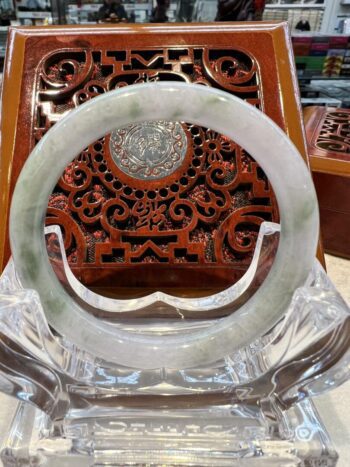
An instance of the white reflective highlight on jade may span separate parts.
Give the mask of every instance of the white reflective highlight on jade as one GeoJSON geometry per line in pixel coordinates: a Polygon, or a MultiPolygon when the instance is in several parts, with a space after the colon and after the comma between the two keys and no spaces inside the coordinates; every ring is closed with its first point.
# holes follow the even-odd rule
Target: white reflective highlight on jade
{"type": "Polygon", "coordinates": [[[123,365],[136,368],[187,368],[213,362],[249,343],[268,330],[280,319],[287,307],[296,288],[304,283],[312,265],[316,249],[318,234],[318,214],[316,197],[310,175],[299,153],[287,137],[274,123],[254,107],[235,97],[221,91],[196,85],[165,82],[131,86],[104,94],[79,107],[55,125],[38,144],[28,159],[19,177],[13,197],[10,216],[10,235],[13,258],[23,286],[38,291],[49,322],[55,330],[82,348],[101,358],[123,365]],[[44,241],[44,221],[48,198],[65,167],[80,151],[94,141],[117,128],[132,123],[157,120],[184,121],[210,128],[231,138],[248,151],[262,166],[274,189],[281,214],[281,236],[278,250],[272,269],[260,289],[239,310],[210,327],[182,335],[164,336],[151,336],[122,331],[90,315],[65,292],[50,266],[44,241]]]}

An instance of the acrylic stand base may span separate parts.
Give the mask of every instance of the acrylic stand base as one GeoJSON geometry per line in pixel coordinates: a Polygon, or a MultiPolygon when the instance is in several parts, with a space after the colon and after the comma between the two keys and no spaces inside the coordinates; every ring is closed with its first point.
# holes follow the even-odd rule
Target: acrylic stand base
{"type": "Polygon", "coordinates": [[[73,466],[123,466],[130,465],[175,466],[296,466],[336,466],[337,455],[311,400],[304,400],[285,411],[266,412],[255,404],[239,403],[213,407],[205,407],[184,411],[154,410],[120,409],[118,414],[101,416],[66,420],[62,434],[44,413],[25,403],[19,403],[6,443],[3,447],[1,455],[4,466],[48,466],[52,467],[73,466]]]}
{"type": "MultiPolygon", "coordinates": [[[[297,289],[283,319],[268,333],[244,348],[210,366],[183,370],[168,369],[144,370],[122,367],[100,360],[53,333],[47,322],[36,291],[22,289],[11,262],[0,280],[0,391],[15,397],[20,401],[9,433],[1,450],[1,459],[5,467],[24,466],[124,466],[131,465],[176,466],[336,466],[337,455],[312,402],[312,397],[338,386],[350,377],[350,321],[348,308],[331,283],[320,265],[316,261],[314,268],[304,286],[297,289]]],[[[237,290],[237,297],[251,285],[272,256],[278,239],[278,226],[266,223],[260,231],[256,251],[250,270],[237,290]]],[[[177,323],[162,321],[162,329],[166,331],[209,325],[213,320],[197,319],[177,323]]],[[[159,332],[158,321],[144,324],[148,332],[159,332]]],[[[141,322],[136,319],[133,324],[116,322],[119,327],[139,326],[141,322]]]]}

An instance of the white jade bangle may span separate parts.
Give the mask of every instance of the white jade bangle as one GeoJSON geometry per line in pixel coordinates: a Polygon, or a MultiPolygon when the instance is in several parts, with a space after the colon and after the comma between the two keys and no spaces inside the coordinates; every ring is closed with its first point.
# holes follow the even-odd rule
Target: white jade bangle
{"type": "Polygon", "coordinates": [[[97,97],[76,109],[50,129],[31,153],[19,177],[12,200],[10,219],[10,235],[13,258],[23,287],[37,290],[50,325],[59,333],[81,348],[110,362],[141,369],[166,368],[186,368],[212,363],[253,341],[267,331],[283,316],[296,288],[303,284],[311,268],[315,254],[318,236],[318,213],[315,193],[309,172],[299,153],[284,133],[267,117],[255,108],[240,99],[218,90],[197,85],[165,82],[130,86],[97,97]],[[180,335],[165,336],[134,333],[118,329],[88,313],[66,293],[56,276],[49,262],[44,239],[44,221],[49,196],[67,164],[88,145],[118,127],[149,120],[183,121],[210,128],[231,138],[248,151],[260,164],[274,188],[281,216],[281,233],[279,247],[270,273],[258,291],[238,310],[209,327],[180,335]]]}

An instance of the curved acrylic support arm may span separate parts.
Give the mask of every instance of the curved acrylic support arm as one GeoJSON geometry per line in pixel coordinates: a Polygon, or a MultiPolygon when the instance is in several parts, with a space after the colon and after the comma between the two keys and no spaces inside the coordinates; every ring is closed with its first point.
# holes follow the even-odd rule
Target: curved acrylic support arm
{"type": "Polygon", "coordinates": [[[271,268],[278,245],[278,236],[273,236],[277,228],[275,223],[265,222],[261,225],[260,234],[257,239],[253,257],[250,266],[242,278],[225,290],[215,294],[197,298],[178,297],[158,291],[143,297],[132,299],[113,299],[97,294],[83,285],[74,275],[69,266],[65,251],[63,238],[60,227],[55,225],[45,227],[46,236],[50,236],[51,246],[55,241],[58,246],[60,252],[50,252],[53,267],[56,274],[65,285],[70,296],[83,300],[85,309],[96,316],[114,319],[121,317],[129,317],[144,316],[146,311],[148,318],[166,314],[167,317],[178,316],[182,318],[220,317],[232,312],[240,306],[252,296],[265,279],[271,268]],[[265,241],[268,236],[269,242],[265,241]]]}

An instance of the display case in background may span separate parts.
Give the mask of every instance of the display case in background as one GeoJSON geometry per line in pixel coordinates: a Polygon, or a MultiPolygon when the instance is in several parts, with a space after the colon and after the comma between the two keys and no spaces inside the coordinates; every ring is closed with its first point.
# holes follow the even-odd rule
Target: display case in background
{"type": "MultiPolygon", "coordinates": [[[[291,32],[298,76],[300,82],[303,105],[329,105],[335,107],[350,107],[350,101],[350,60],[350,0],[267,0],[262,20],[288,21],[291,32]]],[[[0,0],[0,64],[1,70],[5,52],[8,25],[82,24],[96,24],[99,19],[99,12],[104,0],[0,0]]],[[[169,22],[202,22],[215,20],[217,9],[217,0],[174,0],[169,3],[167,14],[169,22]]],[[[122,3],[128,15],[128,21],[132,23],[148,23],[151,19],[152,11],[156,4],[156,0],[129,0],[122,3]]]]}
{"type": "Polygon", "coordinates": [[[294,53],[301,94],[301,100],[303,105],[323,105],[337,107],[350,108],[350,37],[344,34],[326,35],[319,33],[303,33],[293,35],[292,40],[294,53]]]}
{"type": "MultiPolygon", "coordinates": [[[[267,0],[263,16],[263,20],[270,21],[288,21],[290,29],[292,33],[300,31],[320,32],[328,34],[341,33],[350,33],[350,0],[267,0]]],[[[179,0],[179,4],[183,4],[179,10],[181,12],[186,9],[185,4],[189,3],[192,16],[192,21],[197,21],[201,22],[214,20],[216,15],[217,7],[217,0],[196,0],[188,2],[179,0]]],[[[188,15],[180,14],[178,19],[188,18],[188,15]]]]}
{"type": "Polygon", "coordinates": [[[17,23],[24,25],[32,25],[51,24],[53,21],[52,8],[52,4],[51,0],[14,0],[15,12],[17,23]]]}
{"type": "MultiPolygon", "coordinates": [[[[291,33],[309,31],[329,34],[350,32],[350,0],[267,0],[263,16],[263,20],[289,21],[291,33]]],[[[0,26],[41,24],[90,23],[96,22],[98,18],[98,11],[104,1],[98,0],[0,0],[0,26]]],[[[167,13],[169,22],[202,22],[215,20],[217,9],[217,0],[174,0],[169,2],[167,13]]],[[[130,22],[146,22],[150,20],[152,10],[156,4],[156,0],[130,0],[122,2],[128,14],[130,22]]]]}
{"type": "Polygon", "coordinates": [[[269,20],[288,21],[291,32],[298,31],[311,31],[316,32],[321,30],[325,9],[327,6],[327,0],[267,0],[263,18],[265,20],[269,20]]]}
{"type": "Polygon", "coordinates": [[[301,31],[321,32],[327,34],[341,33],[350,34],[350,0],[267,0],[264,15],[264,19],[271,20],[288,21],[292,32],[301,31]]]}
{"type": "MultiPolygon", "coordinates": [[[[102,1],[94,2],[76,2],[72,1],[68,3],[66,20],[68,24],[96,24],[99,19],[99,11],[103,3],[102,1]]],[[[152,0],[140,0],[136,2],[129,1],[122,3],[127,13],[129,22],[145,23],[144,22],[149,22],[153,6],[152,0]]]]}
{"type": "MultiPolygon", "coordinates": [[[[60,24],[97,24],[99,17],[98,13],[103,3],[103,0],[94,1],[68,0],[0,0],[0,25],[6,28],[11,25],[37,25],[60,24]]],[[[150,21],[152,10],[156,4],[155,0],[130,0],[122,3],[127,13],[129,22],[144,23],[150,21]]],[[[177,14],[180,2],[170,2],[167,14],[169,22],[175,22],[177,18],[177,14]]]]}

